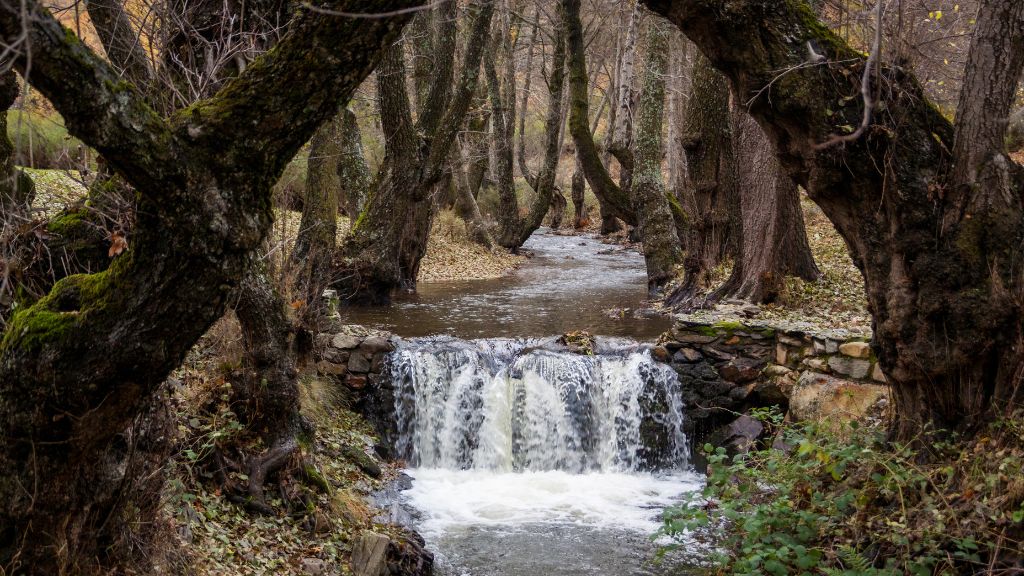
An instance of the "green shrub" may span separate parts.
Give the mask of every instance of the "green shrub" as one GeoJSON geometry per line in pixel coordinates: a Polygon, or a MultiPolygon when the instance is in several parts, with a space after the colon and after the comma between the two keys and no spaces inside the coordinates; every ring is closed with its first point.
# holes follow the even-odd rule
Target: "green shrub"
{"type": "Polygon", "coordinates": [[[1010,565],[1020,559],[1024,514],[1024,480],[1020,479],[1024,458],[1024,426],[1020,419],[999,422],[991,435],[983,434],[966,443],[956,440],[930,443],[927,456],[907,446],[887,443],[883,431],[854,426],[840,434],[812,425],[783,427],[780,432],[789,450],[765,449],[729,459],[722,448],[704,447],[710,462],[706,488],[700,495],[679,506],[666,510],[663,533],[680,540],[699,533],[714,539],[717,551],[712,559],[720,573],[779,576],[788,574],[865,575],[926,575],[982,573],[990,566],[1010,565]]]}

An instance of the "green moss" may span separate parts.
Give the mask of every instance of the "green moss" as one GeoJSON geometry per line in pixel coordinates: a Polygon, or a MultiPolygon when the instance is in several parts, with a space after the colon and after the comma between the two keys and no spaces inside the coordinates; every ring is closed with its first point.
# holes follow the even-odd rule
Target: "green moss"
{"type": "Polygon", "coordinates": [[[11,319],[0,345],[0,350],[6,350],[15,347],[27,352],[37,350],[47,343],[64,339],[77,320],[77,311],[63,312],[52,310],[48,307],[48,297],[41,300],[29,308],[16,312],[11,319]]]}
{"type": "Polygon", "coordinates": [[[716,323],[713,325],[717,333],[726,332],[730,334],[735,331],[745,329],[746,327],[742,322],[731,320],[723,320],[716,323]]]}
{"type": "Polygon", "coordinates": [[[84,207],[66,211],[56,216],[47,223],[47,230],[51,233],[66,237],[76,236],[82,232],[84,226],[88,226],[88,209],[84,207]]]}

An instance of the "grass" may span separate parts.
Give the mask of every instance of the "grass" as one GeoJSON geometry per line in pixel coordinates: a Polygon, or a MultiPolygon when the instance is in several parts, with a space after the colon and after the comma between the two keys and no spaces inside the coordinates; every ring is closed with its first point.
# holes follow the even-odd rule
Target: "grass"
{"type": "Polygon", "coordinates": [[[22,166],[44,169],[76,169],[89,164],[93,155],[81,142],[68,134],[61,116],[55,112],[11,109],[6,112],[8,136],[15,147],[15,163],[22,166]]]}

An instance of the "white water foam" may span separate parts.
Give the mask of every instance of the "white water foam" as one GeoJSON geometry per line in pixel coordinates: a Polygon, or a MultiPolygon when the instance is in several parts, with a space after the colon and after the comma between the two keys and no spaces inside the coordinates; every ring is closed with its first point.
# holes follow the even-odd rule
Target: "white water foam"
{"type": "Polygon", "coordinates": [[[407,471],[414,478],[413,487],[403,493],[405,500],[422,514],[418,527],[428,539],[469,528],[532,526],[539,524],[568,524],[586,528],[623,530],[652,535],[659,527],[658,515],[663,508],[676,502],[685,493],[699,490],[703,483],[700,475],[689,473],[658,476],[652,474],[611,472],[574,474],[556,470],[517,472],[497,472],[486,470],[459,470],[418,468],[407,471]]]}

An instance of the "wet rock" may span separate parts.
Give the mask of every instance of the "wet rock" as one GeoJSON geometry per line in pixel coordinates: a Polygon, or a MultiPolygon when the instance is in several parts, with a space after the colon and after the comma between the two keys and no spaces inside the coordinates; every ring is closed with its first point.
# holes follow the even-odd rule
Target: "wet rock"
{"type": "Polygon", "coordinates": [[[725,352],[714,347],[709,346],[705,346],[703,349],[704,353],[711,357],[720,361],[728,361],[734,359],[735,355],[725,352]]]}
{"type": "Polygon", "coordinates": [[[730,455],[741,454],[750,451],[764,431],[764,427],[761,422],[746,415],[742,415],[730,423],[716,430],[706,440],[713,445],[724,447],[730,455]]]}
{"type": "Polygon", "coordinates": [[[346,383],[348,387],[354,390],[361,390],[365,388],[367,383],[367,376],[363,375],[349,374],[346,380],[346,383]]]}
{"type": "Polygon", "coordinates": [[[334,348],[343,349],[353,349],[359,346],[361,341],[359,337],[352,335],[340,333],[333,337],[331,344],[334,348]]]}
{"type": "Polygon", "coordinates": [[[360,350],[370,355],[391,351],[395,348],[387,339],[379,336],[370,336],[364,340],[360,346],[360,350]]]}
{"type": "Polygon", "coordinates": [[[349,372],[360,373],[365,373],[369,371],[371,367],[371,365],[366,355],[361,352],[352,352],[349,358],[348,366],[349,372]]]}
{"type": "Polygon", "coordinates": [[[756,379],[760,374],[761,368],[765,363],[753,359],[745,358],[740,358],[729,362],[719,368],[719,373],[722,378],[727,381],[739,384],[750,382],[756,379]]]}
{"type": "Polygon", "coordinates": [[[667,363],[671,360],[671,356],[668,350],[663,346],[656,346],[651,349],[651,354],[654,359],[660,362],[667,363]]]}
{"type": "Polygon", "coordinates": [[[689,363],[696,362],[702,359],[703,355],[698,351],[692,348],[685,347],[680,349],[674,354],[673,359],[677,362],[684,362],[689,363]]]}
{"type": "Polygon", "coordinates": [[[371,364],[371,372],[376,373],[380,373],[382,370],[387,356],[383,353],[379,353],[374,355],[371,364]]]}

